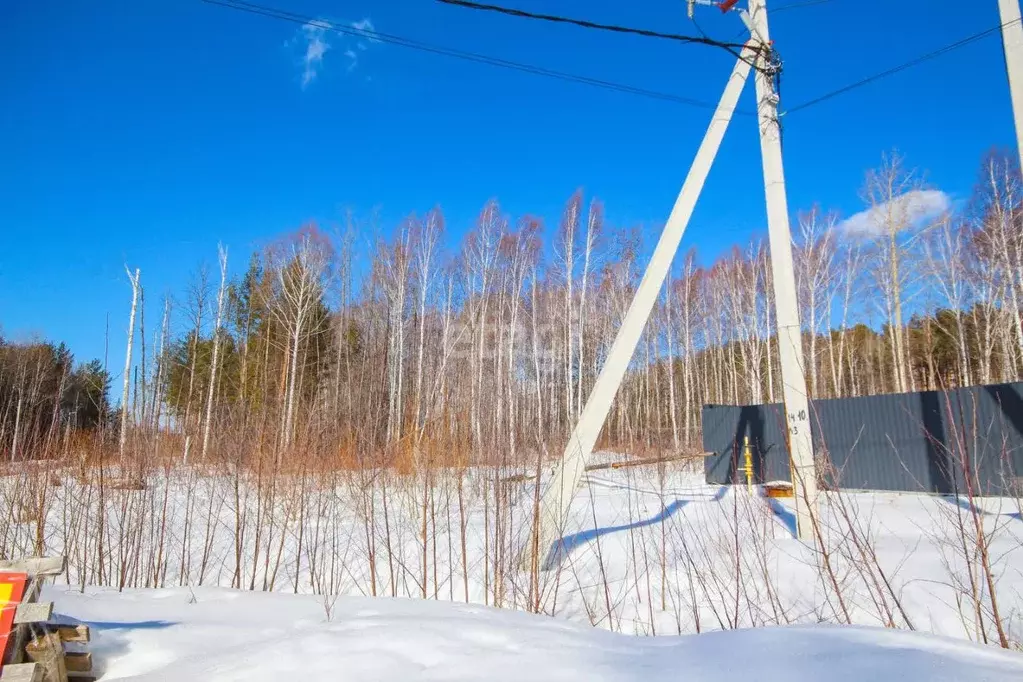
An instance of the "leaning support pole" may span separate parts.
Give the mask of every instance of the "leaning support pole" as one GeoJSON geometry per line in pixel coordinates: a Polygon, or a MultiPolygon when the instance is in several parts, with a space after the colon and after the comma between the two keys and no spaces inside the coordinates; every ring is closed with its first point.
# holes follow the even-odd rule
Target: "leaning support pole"
{"type": "Polygon", "coordinates": [[[1016,132],[1018,152],[1021,156],[1021,164],[1023,164],[1023,28],[1019,0],[999,0],[999,10],[1002,26],[1003,47],[1016,132]]]}
{"type": "Polygon", "coordinates": [[[812,515],[817,505],[817,481],[810,425],[808,397],[793,263],[778,114],[779,99],[774,86],[774,66],[770,58],[770,45],[765,0],[749,0],[749,18],[752,35],[765,48],[758,51],[755,81],[768,225],[784,406],[787,427],[798,536],[801,540],[813,540],[812,515]]]}
{"type": "Polygon", "coordinates": [[[538,514],[538,525],[521,558],[522,567],[528,568],[536,556],[542,565],[548,565],[547,554],[559,537],[574,493],[584,472],[587,458],[592,451],[665,279],[750,71],[755,52],[748,43],[735,66],[642,279],[566,447],[565,451],[541,497],[538,514]]]}

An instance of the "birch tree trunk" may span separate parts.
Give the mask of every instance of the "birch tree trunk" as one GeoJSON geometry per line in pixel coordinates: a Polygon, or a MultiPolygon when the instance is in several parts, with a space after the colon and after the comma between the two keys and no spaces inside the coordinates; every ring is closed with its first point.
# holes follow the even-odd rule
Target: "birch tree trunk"
{"type": "Polygon", "coordinates": [[[665,326],[667,346],[667,372],[670,420],[671,420],[674,451],[680,452],[680,438],[677,414],[678,409],[676,401],[675,368],[675,352],[672,315],[671,317],[673,283],[669,272],[664,293],[665,326]]]}
{"type": "Polygon", "coordinates": [[[140,269],[136,269],[134,275],[125,267],[132,287],[132,300],[127,339],[126,358],[123,379],[121,424],[119,443],[119,456],[123,467],[128,427],[130,379],[131,373],[135,318],[139,293],[140,269]]]}
{"type": "Polygon", "coordinates": [[[583,408],[584,375],[584,332],[587,320],[586,300],[587,302],[588,278],[591,267],[592,252],[603,223],[603,208],[595,199],[590,205],[584,244],[584,261],[581,276],[578,327],[578,365],[577,390],[575,403],[576,409],[575,417],[577,421],[583,408]]]}
{"type": "Polygon", "coordinates": [[[11,458],[11,462],[15,462],[17,457],[19,444],[19,438],[21,430],[21,419],[24,400],[23,388],[19,387],[18,392],[18,398],[16,406],[15,420],[12,441],[11,458]]]}
{"type": "Polygon", "coordinates": [[[212,414],[214,405],[215,391],[217,383],[220,351],[220,340],[224,306],[224,298],[227,281],[227,249],[218,244],[218,254],[221,277],[217,300],[217,310],[213,334],[213,344],[210,376],[205,411],[201,457],[205,460],[207,456],[212,420],[212,414]]]}

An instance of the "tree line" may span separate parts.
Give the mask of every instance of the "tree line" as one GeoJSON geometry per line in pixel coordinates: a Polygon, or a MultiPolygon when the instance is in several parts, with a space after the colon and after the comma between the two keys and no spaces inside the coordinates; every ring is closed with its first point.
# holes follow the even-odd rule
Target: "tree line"
{"type": "Polygon", "coordinates": [[[98,360],[76,364],[72,352],[64,345],[40,341],[13,343],[0,336],[0,447],[10,460],[29,459],[37,453],[46,451],[62,440],[67,443],[72,436],[96,431],[108,423],[110,412],[107,397],[110,377],[98,360]]]}
{"type": "MultiPolygon", "coordinates": [[[[119,420],[106,419],[109,376],[98,362],[74,370],[68,350],[46,344],[0,344],[0,447],[12,458],[33,457],[33,449],[64,448],[72,432],[104,425],[120,435],[120,454],[171,454],[188,459],[241,461],[261,453],[296,462],[298,454],[348,464],[505,461],[558,454],[580,411],[642,275],[642,237],[637,229],[607,224],[601,202],[575,193],[554,227],[531,215],[513,219],[489,201],[459,245],[451,247],[441,209],[407,217],[390,235],[371,238],[353,221],[331,231],[309,224],[251,255],[240,275],[228,277],[228,250],[221,248],[217,268],[199,267],[185,292],[167,299],[156,335],[135,317],[145,289],[132,273],[132,310],[119,420]]],[[[946,388],[1019,379],[1023,360],[1023,233],[1019,165],[1006,152],[992,151],[982,161],[973,193],[963,204],[922,213],[920,207],[935,196],[896,154],[866,176],[863,194],[866,211],[854,226],[817,207],[793,219],[794,255],[809,391],[820,398],[946,388]]],[[[769,256],[764,236],[756,236],[706,264],[693,249],[677,258],[601,437],[606,447],[678,449],[698,446],[700,405],[774,402],[781,398],[769,256]]]]}

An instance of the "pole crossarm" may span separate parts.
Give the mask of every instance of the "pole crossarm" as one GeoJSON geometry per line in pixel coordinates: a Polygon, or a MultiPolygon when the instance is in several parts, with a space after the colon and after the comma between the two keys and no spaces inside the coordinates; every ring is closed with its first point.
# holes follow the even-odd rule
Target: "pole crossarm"
{"type": "Polygon", "coordinates": [[[999,0],[999,9],[1003,42],[1003,48],[1017,139],[1017,150],[1023,159],[1023,123],[1021,119],[1023,115],[1023,28],[1019,0],[999,0]]]}

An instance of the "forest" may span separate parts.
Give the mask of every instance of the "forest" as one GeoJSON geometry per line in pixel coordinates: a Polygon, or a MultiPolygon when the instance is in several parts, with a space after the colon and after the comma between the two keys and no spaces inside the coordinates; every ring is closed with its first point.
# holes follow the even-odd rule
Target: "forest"
{"type": "MultiPolygon", "coordinates": [[[[352,219],[331,228],[309,223],[251,254],[237,255],[220,246],[217,261],[196,269],[186,290],[165,298],[155,328],[144,320],[145,280],[129,266],[124,309],[129,345],[123,372],[96,360],[79,363],[60,341],[0,339],[0,458],[12,462],[68,456],[154,462],[162,459],[246,463],[268,456],[276,463],[315,461],[324,466],[387,465],[404,471],[428,461],[435,463],[518,462],[557,456],[589,392],[645,267],[644,244],[651,234],[605,221],[602,202],[578,192],[570,196],[556,225],[533,216],[508,217],[492,199],[459,244],[451,245],[441,209],[411,215],[386,236],[369,238],[352,219]]],[[[832,212],[813,206],[793,217],[792,228],[807,381],[812,397],[823,398],[935,389],[1018,380],[1023,368],[1023,232],[1019,167],[1010,154],[995,149],[981,160],[972,194],[939,215],[917,216],[913,200],[928,190],[921,175],[893,152],[865,176],[862,195],[871,229],[852,231],[832,212]]],[[[601,447],[636,453],[652,450],[680,452],[699,448],[701,405],[770,403],[781,399],[767,235],[758,235],[705,263],[694,249],[679,254],[602,434],[601,447]]]]}

